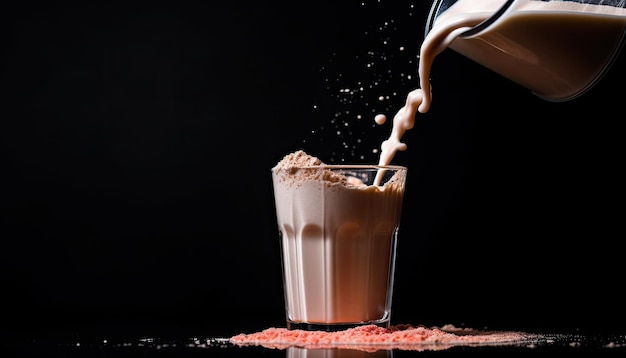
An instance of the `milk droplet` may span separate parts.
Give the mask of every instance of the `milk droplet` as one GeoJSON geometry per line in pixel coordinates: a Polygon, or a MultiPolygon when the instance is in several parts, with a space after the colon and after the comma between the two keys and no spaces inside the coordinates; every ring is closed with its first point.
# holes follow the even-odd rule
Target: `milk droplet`
{"type": "Polygon", "coordinates": [[[374,119],[377,124],[381,125],[385,123],[387,118],[386,117],[384,114],[377,114],[374,119]]]}

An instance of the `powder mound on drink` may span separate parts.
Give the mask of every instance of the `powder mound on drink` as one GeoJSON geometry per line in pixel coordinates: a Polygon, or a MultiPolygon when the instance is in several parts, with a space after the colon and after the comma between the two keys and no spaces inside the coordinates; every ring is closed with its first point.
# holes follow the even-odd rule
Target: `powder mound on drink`
{"type": "Polygon", "coordinates": [[[284,156],[282,160],[277,164],[275,168],[294,169],[298,167],[309,166],[319,166],[324,164],[319,158],[312,156],[301,150],[299,150],[288,154],[284,156]]]}
{"type": "MultiPolygon", "coordinates": [[[[344,175],[343,173],[331,170],[319,170],[320,167],[331,166],[323,162],[318,158],[309,154],[302,150],[298,150],[284,156],[271,170],[277,174],[278,179],[283,182],[289,182],[297,186],[304,182],[311,181],[316,181],[323,182],[329,185],[339,184],[346,187],[363,188],[369,187],[358,178],[351,176],[344,175]]],[[[404,172],[397,172],[395,177],[391,178],[384,186],[394,186],[403,179],[404,172]]]]}
{"type": "Polygon", "coordinates": [[[334,332],[297,330],[290,330],[286,328],[269,328],[256,333],[236,335],[230,338],[230,342],[239,345],[259,345],[269,348],[285,349],[292,346],[312,348],[348,348],[366,350],[389,349],[415,350],[436,349],[443,349],[455,346],[499,345],[532,343],[538,336],[534,334],[510,331],[482,331],[466,328],[458,328],[453,325],[429,328],[424,326],[416,326],[408,324],[402,324],[385,328],[374,325],[367,325],[334,332]]]}
{"type": "MultiPolygon", "coordinates": [[[[347,183],[347,178],[334,172],[314,169],[310,169],[307,167],[314,167],[327,166],[318,158],[308,154],[301,150],[299,150],[286,155],[272,170],[275,172],[283,173],[280,180],[291,180],[295,183],[305,181],[323,181],[329,183],[347,183]]],[[[353,185],[359,185],[359,183],[350,182],[353,185]]]]}

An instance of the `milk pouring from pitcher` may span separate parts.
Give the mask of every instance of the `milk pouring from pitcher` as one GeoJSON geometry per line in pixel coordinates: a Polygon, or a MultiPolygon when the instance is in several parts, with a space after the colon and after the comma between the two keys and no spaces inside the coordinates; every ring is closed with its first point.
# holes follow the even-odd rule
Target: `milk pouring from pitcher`
{"type": "Polygon", "coordinates": [[[430,38],[437,38],[449,48],[528,89],[541,98],[551,101],[568,101],[583,94],[599,81],[621,50],[626,26],[626,5],[623,0],[570,0],[564,1],[528,0],[435,0],[432,5],[426,27],[426,41],[430,38]]]}

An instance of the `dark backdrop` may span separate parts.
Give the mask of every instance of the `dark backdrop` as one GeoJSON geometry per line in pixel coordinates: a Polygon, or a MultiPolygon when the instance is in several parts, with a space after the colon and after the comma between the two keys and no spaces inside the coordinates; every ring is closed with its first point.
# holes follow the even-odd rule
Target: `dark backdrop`
{"type": "MultiPolygon", "coordinates": [[[[269,169],[288,152],[302,148],[328,162],[376,162],[375,148],[389,134],[390,124],[374,126],[374,113],[394,114],[410,90],[417,87],[417,56],[428,8],[425,1],[358,1],[334,2],[217,2],[200,5],[46,5],[42,7],[2,4],[1,18],[0,107],[1,168],[0,275],[3,299],[1,327],[4,333],[94,335],[176,335],[225,336],[285,324],[279,250],[269,169]]],[[[430,325],[456,324],[474,328],[515,329],[542,332],[624,330],[623,256],[619,248],[624,237],[623,154],[623,55],[600,84],[582,98],[564,103],[549,103],[449,50],[437,58],[432,74],[434,101],[431,112],[419,116],[415,128],[404,136],[409,148],[394,160],[410,169],[399,242],[393,322],[430,325]]]]}

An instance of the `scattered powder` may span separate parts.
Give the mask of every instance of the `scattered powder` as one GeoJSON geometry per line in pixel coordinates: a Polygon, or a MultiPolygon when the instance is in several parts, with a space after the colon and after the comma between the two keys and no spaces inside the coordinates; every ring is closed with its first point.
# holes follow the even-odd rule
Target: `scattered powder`
{"type": "Polygon", "coordinates": [[[521,332],[505,331],[481,331],[465,328],[458,328],[452,325],[446,325],[440,328],[436,327],[430,328],[405,324],[384,328],[373,325],[369,325],[357,327],[335,332],[317,331],[291,330],[284,328],[269,328],[256,333],[236,335],[230,338],[230,342],[241,346],[246,345],[260,345],[267,348],[284,349],[291,347],[320,348],[347,348],[370,351],[385,349],[416,350],[435,350],[444,349],[454,346],[506,345],[515,344],[531,344],[538,335],[521,332]]]}
{"type": "Polygon", "coordinates": [[[401,2],[374,0],[361,0],[357,8],[351,10],[354,19],[344,24],[350,27],[349,32],[355,34],[344,44],[339,46],[340,51],[333,52],[327,63],[320,68],[321,87],[320,98],[316,99],[313,108],[315,115],[321,119],[319,124],[302,141],[304,146],[313,146],[332,164],[348,163],[352,162],[371,163],[377,161],[380,143],[384,138],[385,132],[377,128],[377,123],[368,119],[377,113],[388,113],[402,105],[405,93],[414,88],[419,48],[419,41],[414,41],[414,36],[402,36],[414,33],[422,11],[426,6],[409,2],[401,2]]]}

